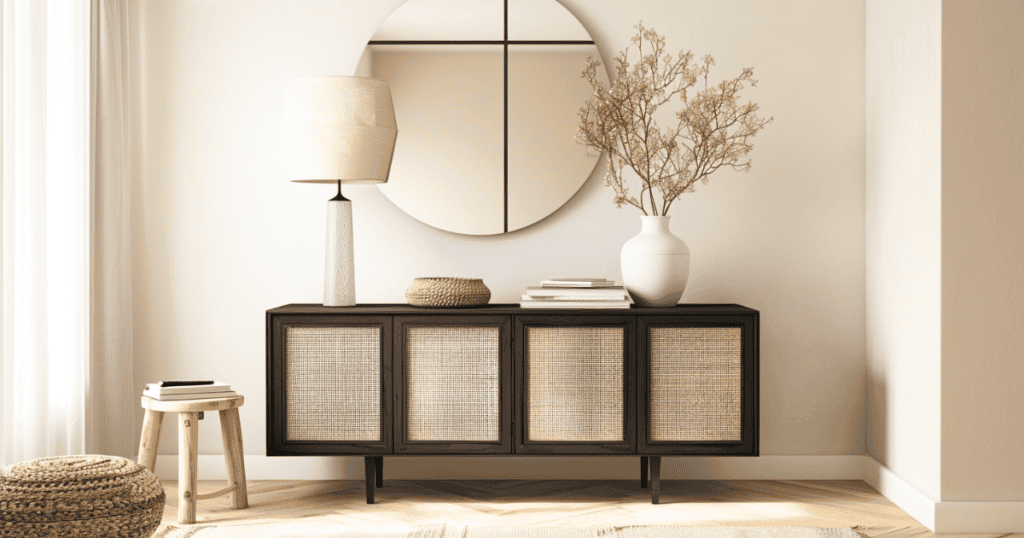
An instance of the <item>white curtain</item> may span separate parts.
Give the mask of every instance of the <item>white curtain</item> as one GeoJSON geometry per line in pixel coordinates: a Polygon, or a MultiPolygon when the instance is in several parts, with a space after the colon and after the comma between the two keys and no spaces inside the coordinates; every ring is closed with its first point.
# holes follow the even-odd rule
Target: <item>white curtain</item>
{"type": "Polygon", "coordinates": [[[111,407],[110,400],[125,397],[124,385],[131,383],[130,327],[110,325],[130,320],[130,265],[126,243],[128,191],[127,107],[109,92],[127,93],[123,74],[97,68],[99,62],[115,58],[127,64],[127,55],[109,54],[103,47],[127,47],[121,37],[103,39],[103,32],[123,33],[126,29],[103,24],[103,0],[3,0],[2,158],[2,213],[0,217],[0,260],[2,264],[2,307],[0,381],[0,466],[47,456],[105,451],[122,446],[125,424],[116,424],[112,433],[106,427],[125,418],[127,401],[111,407]],[[126,319],[123,295],[128,294],[126,319]],[[111,262],[107,256],[126,256],[111,262]]]}
{"type": "Polygon", "coordinates": [[[133,387],[131,225],[130,214],[133,138],[131,87],[132,83],[129,24],[129,0],[93,0],[94,84],[94,144],[92,244],[92,352],[90,383],[92,389],[92,419],[87,430],[91,452],[129,457],[134,455],[138,446],[141,387],[133,387]]]}

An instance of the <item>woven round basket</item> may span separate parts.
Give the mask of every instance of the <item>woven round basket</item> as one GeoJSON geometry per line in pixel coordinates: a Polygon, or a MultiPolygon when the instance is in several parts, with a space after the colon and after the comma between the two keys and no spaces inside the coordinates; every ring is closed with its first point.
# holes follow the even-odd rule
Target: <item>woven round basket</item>
{"type": "Polygon", "coordinates": [[[486,305],[491,297],[490,291],[481,279],[458,278],[452,277],[437,277],[433,278],[416,278],[406,294],[409,305],[425,307],[461,307],[486,305]]]}
{"type": "Polygon", "coordinates": [[[112,456],[88,455],[39,459],[10,466],[0,471],[0,536],[49,537],[90,537],[149,538],[160,524],[166,499],[165,493],[156,475],[141,465],[126,459],[112,456]]]}

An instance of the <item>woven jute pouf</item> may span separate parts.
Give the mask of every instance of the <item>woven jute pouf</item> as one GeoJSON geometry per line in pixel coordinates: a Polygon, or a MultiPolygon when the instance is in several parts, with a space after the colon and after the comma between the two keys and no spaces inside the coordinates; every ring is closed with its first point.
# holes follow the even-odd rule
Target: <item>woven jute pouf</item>
{"type": "Polygon", "coordinates": [[[24,537],[31,538],[54,537],[66,538],[79,537],[149,538],[157,528],[162,518],[166,497],[163,488],[155,474],[133,461],[113,456],[86,455],[39,459],[10,466],[0,471],[0,537],[24,537]]]}

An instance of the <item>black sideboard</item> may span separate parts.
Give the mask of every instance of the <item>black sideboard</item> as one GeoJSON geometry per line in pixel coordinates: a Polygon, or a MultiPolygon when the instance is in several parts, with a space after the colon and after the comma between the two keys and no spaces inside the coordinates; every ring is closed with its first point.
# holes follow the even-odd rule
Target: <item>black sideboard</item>
{"type": "Polygon", "coordinates": [[[383,455],[579,455],[640,456],[640,481],[645,488],[650,470],[652,502],[658,503],[661,455],[758,456],[759,312],[739,305],[680,305],[662,308],[597,309],[523,309],[513,304],[468,308],[424,308],[393,304],[330,307],[296,304],[267,310],[267,452],[269,456],[363,455],[368,502],[373,503],[375,488],[382,487],[383,455]]]}

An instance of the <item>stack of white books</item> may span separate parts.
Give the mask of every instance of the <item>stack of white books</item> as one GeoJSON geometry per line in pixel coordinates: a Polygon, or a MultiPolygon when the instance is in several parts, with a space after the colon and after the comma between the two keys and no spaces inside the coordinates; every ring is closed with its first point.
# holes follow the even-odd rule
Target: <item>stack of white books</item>
{"type": "Polygon", "coordinates": [[[563,308],[567,309],[582,308],[606,309],[629,308],[633,302],[627,290],[622,286],[617,286],[614,280],[587,278],[558,278],[544,281],[537,287],[528,287],[520,302],[521,308],[563,308]]]}
{"type": "Polygon", "coordinates": [[[149,383],[142,395],[159,400],[183,400],[225,398],[237,396],[229,384],[217,381],[163,381],[155,383],[149,383]]]}

